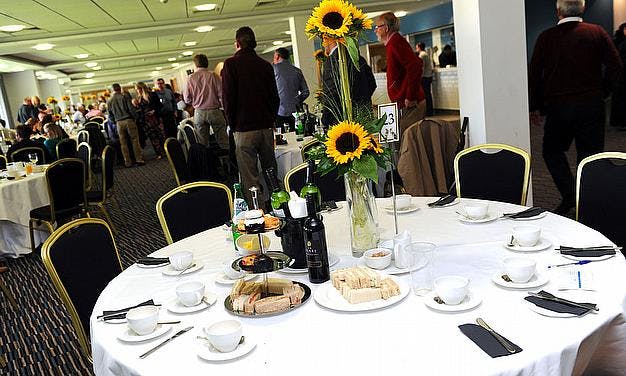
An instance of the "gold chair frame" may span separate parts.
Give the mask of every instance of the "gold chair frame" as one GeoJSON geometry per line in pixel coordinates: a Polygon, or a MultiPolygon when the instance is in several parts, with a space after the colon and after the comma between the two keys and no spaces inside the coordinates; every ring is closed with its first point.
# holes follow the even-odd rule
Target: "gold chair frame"
{"type": "MultiPolygon", "coordinates": [[[[299,171],[307,168],[308,164],[307,163],[303,163],[288,171],[284,178],[284,186],[286,191],[290,193],[291,189],[289,182],[289,178],[294,174],[299,171]]],[[[299,192],[295,192],[298,193],[299,195],[299,192]]]]}
{"type": "Polygon", "coordinates": [[[580,190],[580,186],[582,174],[583,169],[585,165],[591,162],[602,159],[618,159],[622,160],[626,163],[626,153],[618,152],[602,152],[590,156],[583,159],[579,164],[577,168],[576,189],[576,221],[579,221],[579,210],[580,190]]]}
{"type": "Polygon", "coordinates": [[[94,116],[87,120],[85,124],[89,122],[93,122],[99,125],[102,125],[104,123],[105,119],[104,117],[100,116],[94,116]],[[101,119],[102,121],[102,123],[97,123],[99,122],[94,121],[94,119],[101,119]]]}
{"type": "Polygon", "coordinates": [[[20,153],[24,151],[29,151],[29,150],[34,152],[37,151],[42,153],[42,155],[43,159],[42,164],[46,164],[47,163],[45,146],[44,147],[43,143],[41,147],[30,146],[26,146],[13,151],[12,151],[10,156],[9,156],[11,161],[15,162],[13,157],[16,153],[20,153]]]}
{"type": "Polygon", "coordinates": [[[524,158],[524,174],[522,192],[520,203],[522,205],[526,205],[530,176],[531,162],[529,154],[525,151],[519,148],[510,145],[495,143],[487,143],[485,144],[476,145],[465,149],[461,151],[455,156],[454,163],[454,168],[456,191],[457,197],[461,198],[461,191],[459,167],[459,160],[467,154],[484,149],[494,149],[507,150],[519,155],[524,158]]]}
{"type": "Polygon", "coordinates": [[[317,139],[314,138],[314,139],[308,141],[304,143],[301,147],[301,153],[302,159],[303,161],[307,161],[306,154],[305,156],[306,151],[311,148],[318,144],[322,145],[322,142],[317,139]]]}
{"type": "Polygon", "coordinates": [[[84,224],[99,224],[105,226],[109,232],[120,268],[120,271],[123,271],[121,260],[115,242],[111,229],[105,221],[97,218],[82,218],[70,222],[62,226],[54,232],[51,235],[44,243],[42,247],[41,254],[44,265],[65,307],[69,311],[72,323],[76,332],[83,355],[92,363],[91,347],[90,343],[77,312],[75,306],[57,272],[55,267],[50,258],[50,250],[54,243],[63,235],[74,228],[84,224]]]}
{"type": "Polygon", "coordinates": [[[156,204],[156,209],[158,218],[168,244],[172,244],[173,242],[163,211],[163,205],[168,199],[177,194],[191,188],[204,187],[209,187],[221,189],[226,192],[230,210],[230,216],[232,219],[233,213],[233,203],[232,194],[229,188],[224,184],[206,181],[202,181],[200,182],[193,182],[175,188],[168,192],[159,199],[156,204]]]}
{"type": "MultiPolygon", "coordinates": [[[[92,151],[92,147],[86,142],[82,142],[77,145],[77,153],[81,146],[86,146],[88,150],[88,154],[85,180],[86,178],[86,190],[91,190],[92,184],[92,171],[91,167],[92,151]]],[[[78,154],[77,157],[78,159],[78,154]]]]}
{"type": "Polygon", "coordinates": [[[88,206],[97,206],[98,208],[103,214],[114,233],[118,233],[115,227],[111,217],[105,206],[107,195],[106,174],[105,170],[106,162],[106,153],[107,149],[112,149],[111,145],[107,145],[103,150],[101,155],[102,175],[102,201],[88,201],[88,206]]]}
{"type": "Polygon", "coordinates": [[[83,129],[78,132],[77,131],[76,139],[78,144],[85,143],[89,144],[89,136],[90,136],[88,131],[83,129]],[[81,139],[81,135],[84,135],[82,134],[86,135],[85,141],[79,142],[81,139]]]}

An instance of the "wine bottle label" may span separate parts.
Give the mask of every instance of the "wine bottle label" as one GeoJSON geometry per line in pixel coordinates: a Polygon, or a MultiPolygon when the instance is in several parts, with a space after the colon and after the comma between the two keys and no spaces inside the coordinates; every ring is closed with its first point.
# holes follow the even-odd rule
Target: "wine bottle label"
{"type": "Polygon", "coordinates": [[[274,215],[281,218],[285,218],[285,214],[283,209],[282,208],[278,208],[273,210],[274,215]]]}

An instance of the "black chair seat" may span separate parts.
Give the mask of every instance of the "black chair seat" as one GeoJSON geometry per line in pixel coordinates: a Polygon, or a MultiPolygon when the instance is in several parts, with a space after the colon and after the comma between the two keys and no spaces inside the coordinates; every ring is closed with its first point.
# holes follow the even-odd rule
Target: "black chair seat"
{"type": "Polygon", "coordinates": [[[87,191],[86,193],[87,197],[87,201],[91,203],[92,202],[99,202],[103,201],[103,192],[100,190],[96,191],[87,191]]]}

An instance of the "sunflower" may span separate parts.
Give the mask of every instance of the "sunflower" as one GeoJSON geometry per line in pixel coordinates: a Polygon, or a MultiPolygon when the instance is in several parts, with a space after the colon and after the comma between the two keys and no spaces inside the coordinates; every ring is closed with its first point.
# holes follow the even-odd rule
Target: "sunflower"
{"type": "Polygon", "coordinates": [[[332,36],[342,37],[349,31],[349,27],[352,23],[352,18],[348,3],[342,0],[323,0],[313,11],[311,16],[307,22],[305,29],[305,31],[314,36],[318,33],[325,34],[332,36]]]}
{"type": "Polygon", "coordinates": [[[327,148],[326,152],[329,158],[332,158],[337,164],[344,164],[349,162],[355,158],[360,158],[363,152],[368,146],[370,142],[370,138],[366,130],[358,123],[347,121],[343,121],[334,126],[328,131],[327,140],[325,143],[327,148]]]}
{"type": "Polygon", "coordinates": [[[350,13],[351,13],[353,22],[356,23],[361,23],[362,27],[365,29],[371,29],[373,21],[369,18],[367,18],[367,15],[363,13],[361,9],[358,8],[351,4],[348,4],[348,8],[350,13]]]}
{"type": "Polygon", "coordinates": [[[370,142],[367,148],[368,150],[372,150],[373,151],[377,154],[379,154],[383,153],[383,150],[381,146],[374,136],[370,136],[370,142]]]}

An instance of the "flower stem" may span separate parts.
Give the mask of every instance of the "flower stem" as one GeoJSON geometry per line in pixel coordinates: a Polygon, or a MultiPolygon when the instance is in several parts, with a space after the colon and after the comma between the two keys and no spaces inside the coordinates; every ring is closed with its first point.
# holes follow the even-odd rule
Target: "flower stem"
{"type": "Polygon", "coordinates": [[[351,122],[353,120],[352,115],[352,102],[350,88],[350,83],[347,65],[348,62],[346,46],[338,42],[338,59],[339,63],[340,85],[340,93],[343,111],[345,119],[351,122]]]}

